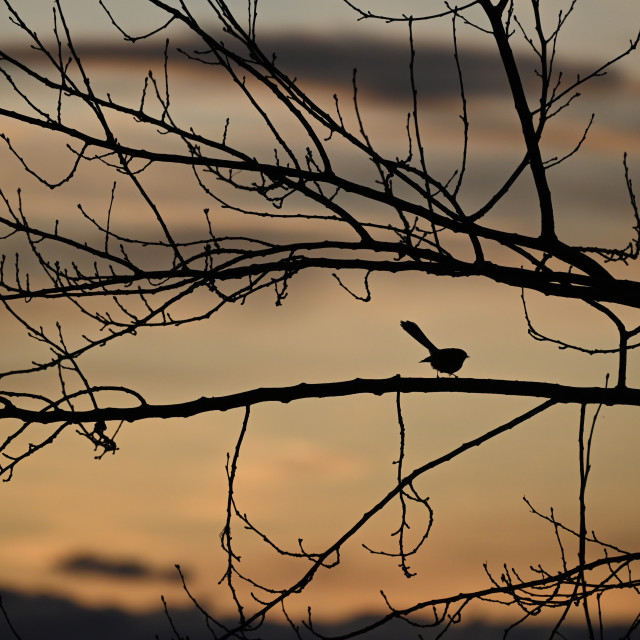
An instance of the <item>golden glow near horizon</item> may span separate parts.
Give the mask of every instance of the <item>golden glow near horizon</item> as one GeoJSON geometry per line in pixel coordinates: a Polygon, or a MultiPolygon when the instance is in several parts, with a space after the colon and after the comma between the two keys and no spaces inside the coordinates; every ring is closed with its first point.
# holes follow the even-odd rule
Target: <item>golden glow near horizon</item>
{"type": "MultiPolygon", "coordinates": [[[[613,356],[591,356],[533,342],[527,335],[519,292],[474,280],[444,280],[413,275],[372,277],[373,302],[355,302],[331,277],[310,274],[293,281],[285,306],[275,307],[271,292],[225,309],[203,323],[130,337],[88,357],[87,370],[103,384],[131,385],[152,402],[173,402],[267,386],[396,375],[429,376],[434,373],[419,362],[422,352],[399,328],[399,319],[411,318],[425,326],[438,343],[463,347],[471,355],[463,372],[469,376],[555,381],[578,385],[601,385],[616,365],[613,356]]],[[[185,419],[123,425],[117,454],[96,462],[87,442],[68,432],[56,444],[24,465],[0,492],[3,523],[0,533],[1,587],[60,594],[92,606],[112,605],[139,611],[158,607],[160,592],[186,607],[178,580],[167,575],[175,563],[183,566],[195,594],[220,614],[233,611],[228,596],[217,584],[226,566],[219,544],[226,501],[225,461],[242,424],[242,410],[185,419]],[[136,577],[66,567],[64,561],[79,554],[113,562],[133,559],[151,570],[136,577]]],[[[391,533],[397,525],[397,508],[375,519],[344,552],[344,566],[323,576],[298,598],[300,616],[310,602],[320,618],[333,619],[386,608],[378,593],[383,587],[397,607],[440,593],[472,590],[487,584],[483,561],[499,575],[504,561],[527,573],[531,564],[561,569],[553,528],[528,511],[523,494],[545,515],[553,505],[559,519],[577,527],[577,407],[558,407],[418,481],[437,514],[431,539],[411,565],[420,575],[411,581],[402,578],[394,560],[369,555],[358,544],[393,551],[391,533]]],[[[392,487],[399,444],[394,396],[259,405],[253,409],[236,489],[240,508],[279,544],[294,549],[300,536],[308,550],[329,545],[392,487]]],[[[640,165],[640,132],[636,115],[637,87],[629,80],[599,104],[602,113],[579,156],[553,179],[560,225],[592,237],[613,233],[595,220],[606,206],[608,219],[625,220],[630,235],[633,224],[621,168],[621,153],[628,150],[637,176],[640,165]]],[[[588,526],[603,540],[627,549],[636,543],[640,514],[636,508],[611,510],[613,503],[637,504],[640,494],[636,457],[640,440],[636,410],[603,408],[596,428],[588,526]]],[[[402,398],[407,434],[407,471],[439,456],[537,404],[530,400],[440,396],[402,398]]],[[[0,149],[1,185],[11,199],[20,185],[25,211],[36,219],[61,218],[78,204],[105,215],[111,185],[90,168],[82,169],[77,180],[53,194],[25,175],[4,147],[0,149]]],[[[470,200],[493,185],[485,183],[521,151],[505,98],[490,96],[479,100],[471,125],[472,157],[481,177],[467,185],[470,200]]],[[[530,312],[544,332],[604,348],[615,346],[615,332],[600,317],[570,302],[550,303],[542,295],[526,294],[530,312]]],[[[176,76],[174,90],[196,127],[209,126],[233,108],[232,135],[257,136],[248,112],[186,74],[176,76]]],[[[206,200],[178,171],[172,181],[160,173],[143,175],[170,222],[199,217],[206,200]]],[[[429,102],[430,144],[445,166],[460,151],[458,105],[444,97],[429,102]]],[[[277,558],[238,526],[237,543],[244,567],[283,586],[307,567],[277,558]]],[[[366,122],[382,147],[400,149],[405,116],[394,102],[370,100],[366,105],[366,122]]],[[[37,132],[0,120],[11,141],[53,175],[60,172],[60,148],[44,145],[37,132]]],[[[104,60],[96,64],[97,84],[114,82],[135,101],[146,69],[104,60]]],[[[585,124],[580,109],[550,134],[548,155],[565,152],[578,142],[585,124]]],[[[0,338],[6,368],[14,365],[30,347],[17,326],[6,324],[0,338]]],[[[118,192],[114,216],[139,216],[139,226],[149,228],[153,219],[124,188],[118,192]]],[[[526,216],[526,193],[516,190],[498,216],[526,216]]],[[[78,318],[70,314],[42,321],[59,322],[72,334],[78,318]]],[[[614,616],[629,612],[626,595],[610,606],[614,616]]],[[[638,387],[639,368],[632,353],[628,380],[638,387]]],[[[364,282],[348,275],[345,284],[360,292],[364,282]]],[[[317,84],[312,90],[330,95],[332,88],[317,84]]]]}

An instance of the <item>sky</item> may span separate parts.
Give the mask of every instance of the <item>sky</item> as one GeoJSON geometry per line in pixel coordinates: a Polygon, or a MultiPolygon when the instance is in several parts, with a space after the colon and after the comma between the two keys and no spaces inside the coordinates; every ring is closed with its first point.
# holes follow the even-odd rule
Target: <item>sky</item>
{"type": "MultiPolygon", "coordinates": [[[[340,0],[330,0],[320,3],[309,0],[298,0],[293,11],[291,0],[261,0],[258,4],[260,18],[259,27],[269,33],[287,31],[305,34],[349,34],[349,36],[374,33],[386,39],[405,39],[406,27],[402,25],[389,25],[371,21],[357,21],[354,12],[340,0]]],[[[579,57],[608,55],[622,42],[626,42],[634,36],[637,23],[637,7],[628,0],[612,0],[604,4],[598,0],[580,0],[574,12],[575,19],[569,22],[565,29],[564,45],[571,56],[579,57]]],[[[62,6],[75,28],[79,29],[90,38],[112,36],[114,31],[100,18],[104,15],[97,3],[80,0],[62,0],[62,6]]],[[[154,16],[143,1],[133,8],[127,0],[109,0],[105,4],[116,17],[124,17],[131,28],[143,33],[154,16]]],[[[36,25],[50,26],[50,3],[45,0],[20,0],[20,12],[36,25]]],[[[395,15],[422,15],[425,7],[439,9],[443,4],[438,0],[404,0],[395,4],[395,15]]],[[[364,10],[369,9],[373,12],[389,9],[386,0],[371,0],[352,3],[364,10]]],[[[188,5],[195,15],[207,16],[207,3],[203,0],[195,0],[188,5]]],[[[246,14],[247,1],[233,0],[228,5],[240,15],[246,14]]],[[[438,28],[436,38],[441,41],[448,41],[449,29],[438,28]]],[[[558,12],[570,4],[562,1],[550,15],[550,20],[555,20],[558,12]]],[[[481,35],[473,34],[477,41],[486,41],[481,35]]],[[[161,23],[161,15],[155,13],[157,23],[161,23]]]]}
{"type": "MultiPolygon", "coordinates": [[[[86,359],[87,371],[103,384],[132,385],[151,400],[167,402],[236,392],[255,387],[372,377],[433,375],[419,360],[425,355],[398,327],[402,318],[418,321],[439,344],[461,346],[471,353],[463,374],[473,377],[549,380],[570,384],[601,385],[616,363],[611,356],[589,357],[528,338],[519,291],[477,281],[384,275],[372,277],[374,299],[366,305],[353,299],[329,275],[309,274],[294,280],[284,306],[275,306],[272,292],[224,309],[208,321],[128,339],[86,359]]],[[[218,536],[224,524],[225,461],[242,424],[242,411],[125,425],[118,437],[119,451],[98,461],[86,442],[71,432],[17,471],[14,479],[1,487],[0,586],[32,593],[54,593],[88,606],[115,606],[134,611],[158,609],[160,592],[178,607],[188,604],[172,566],[181,564],[195,593],[217,613],[229,612],[229,599],[216,584],[225,570],[218,536]]],[[[420,480],[420,489],[430,496],[437,516],[430,542],[414,563],[420,575],[408,582],[391,562],[369,555],[359,544],[388,549],[398,510],[372,523],[349,549],[338,572],[324,574],[293,606],[301,616],[310,602],[319,618],[332,620],[383,608],[379,590],[384,587],[398,605],[411,603],[417,594],[451,593],[486,585],[483,561],[499,573],[505,561],[526,570],[534,561],[557,566],[558,552],[552,528],[530,513],[523,495],[545,514],[550,508],[576,526],[577,407],[559,407],[420,480]]],[[[328,544],[393,486],[399,437],[393,397],[307,400],[289,405],[263,405],[253,409],[236,492],[242,508],[280,543],[294,546],[300,536],[310,548],[328,544]]],[[[361,68],[364,114],[375,143],[390,153],[403,154],[407,95],[403,27],[356,20],[341,2],[262,1],[260,26],[266,42],[328,104],[335,90],[348,105],[351,66],[361,68]]],[[[625,243],[633,224],[624,184],[622,153],[628,151],[637,185],[640,180],[637,56],[616,73],[585,89],[583,99],[550,129],[546,152],[561,155],[578,142],[593,110],[598,118],[581,153],[551,177],[562,232],[581,242],[625,243]]],[[[628,549],[636,543],[640,514],[617,505],[638,502],[636,412],[606,408],[598,421],[590,492],[592,527],[601,538],[628,549]]],[[[481,201],[520,152],[520,140],[486,46],[468,29],[461,60],[467,63],[473,148],[465,199],[481,201]]],[[[406,466],[411,469],[506,421],[533,405],[529,400],[449,397],[404,397],[408,441],[406,466]]],[[[433,69],[422,81],[430,152],[443,175],[453,167],[461,147],[457,89],[441,71],[451,62],[442,46],[449,33],[427,27],[418,36],[418,58],[433,69]]],[[[623,47],[640,23],[640,12],[633,2],[582,0],[568,29],[563,60],[573,74],[623,47]]],[[[75,220],[77,203],[104,217],[112,183],[90,167],[55,193],[36,184],[2,148],[0,186],[9,194],[20,184],[25,208],[35,220],[75,220]]],[[[236,98],[177,62],[172,82],[178,114],[212,130],[232,114],[231,136],[262,154],[270,149],[252,115],[236,98]]],[[[149,59],[126,65],[113,52],[108,30],[90,2],[63,2],[99,86],[136,103],[149,59]]],[[[582,344],[611,348],[616,334],[593,310],[529,294],[529,310],[542,331],[582,344]]],[[[171,223],[190,233],[208,200],[179,172],[145,178],[171,223]]],[[[2,119],[0,127],[48,175],[58,175],[66,161],[61,143],[2,119]]],[[[301,569],[267,553],[253,538],[237,531],[244,564],[261,575],[287,581],[301,569]]],[[[30,358],[33,348],[16,325],[4,321],[1,344],[7,370],[30,358]]],[[[497,224],[525,224],[533,209],[526,186],[518,189],[492,220],[497,224]]],[[[150,229],[151,223],[132,193],[123,186],[116,199],[119,224],[135,215],[134,228],[150,229]]],[[[82,331],[82,321],[72,312],[42,308],[42,323],[62,322],[70,337],[82,331]]],[[[21,7],[42,34],[50,20],[49,1],[23,0],[21,7]]],[[[124,15],[133,30],[143,29],[148,17],[124,2],[111,2],[114,14],[124,15]]],[[[631,603],[621,600],[610,603],[615,618],[625,618],[631,603]]],[[[363,291],[362,278],[348,273],[343,282],[354,290],[363,291]]],[[[1,41],[13,43],[5,17],[0,24],[1,41]]],[[[640,369],[632,356],[629,378],[636,387],[640,369]]],[[[220,213],[221,228],[243,232],[220,213]]],[[[48,389],[50,382],[37,380],[33,391],[48,389]]],[[[187,313],[203,303],[197,299],[187,303],[187,313]]]]}

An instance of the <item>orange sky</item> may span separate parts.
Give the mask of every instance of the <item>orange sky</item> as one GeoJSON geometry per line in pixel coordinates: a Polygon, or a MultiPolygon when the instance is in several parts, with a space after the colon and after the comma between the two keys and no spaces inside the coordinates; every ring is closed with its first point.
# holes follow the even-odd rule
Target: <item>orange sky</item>
{"type": "MultiPolygon", "coordinates": [[[[295,279],[284,307],[275,307],[272,293],[262,293],[243,306],[226,307],[207,322],[128,338],[88,357],[85,365],[97,383],[132,385],[151,401],[165,402],[230,393],[255,387],[394,375],[431,376],[433,372],[420,363],[421,351],[399,328],[401,318],[418,321],[438,344],[461,346],[471,354],[463,373],[471,377],[547,380],[579,385],[600,385],[616,365],[612,356],[591,357],[535,342],[527,336],[519,291],[476,280],[446,280],[406,274],[372,276],[373,301],[365,305],[350,298],[329,274],[308,274],[295,279]]],[[[118,453],[96,462],[86,442],[69,431],[56,444],[17,470],[14,480],[1,487],[0,565],[3,585],[26,590],[55,592],[92,605],[112,604],[137,610],[158,607],[160,592],[184,604],[179,585],[164,575],[176,562],[186,568],[195,592],[218,613],[227,610],[228,598],[216,584],[225,568],[218,537],[224,522],[225,487],[224,462],[242,423],[242,411],[122,426],[118,453]],[[131,558],[154,569],[138,580],[62,571],[61,562],[79,553],[114,561],[131,558]]],[[[540,561],[547,569],[560,568],[553,530],[527,511],[523,494],[546,514],[550,506],[572,527],[577,524],[577,407],[558,407],[422,478],[418,487],[430,498],[437,517],[429,544],[411,564],[421,575],[410,581],[401,577],[393,561],[372,557],[359,548],[360,543],[391,550],[390,532],[397,526],[397,506],[370,524],[347,550],[341,570],[321,578],[299,602],[300,616],[310,601],[320,617],[335,618],[383,607],[378,590],[385,588],[399,606],[437,592],[446,594],[487,586],[481,563],[488,561],[497,573],[505,561],[524,571],[540,561]]],[[[393,396],[257,406],[253,411],[236,491],[240,505],[278,542],[294,547],[299,536],[313,549],[330,544],[393,486],[398,437],[393,396]]],[[[580,155],[553,180],[561,227],[582,236],[624,241],[633,224],[622,175],[621,156],[628,150],[637,177],[640,164],[640,131],[632,102],[639,88],[629,81],[604,100],[594,91],[584,98],[597,100],[602,113],[580,155]],[[598,226],[596,218],[605,209],[616,228],[598,226]]],[[[640,524],[640,512],[623,506],[639,502],[637,410],[603,409],[596,432],[589,523],[602,540],[633,550],[640,524]]],[[[434,458],[538,404],[529,400],[443,396],[403,398],[408,441],[407,470],[434,458]]],[[[20,183],[26,211],[38,219],[68,216],[78,203],[104,216],[111,184],[90,168],[81,171],[75,182],[53,194],[25,175],[2,147],[0,185],[10,195],[20,183]]],[[[472,141],[478,178],[470,180],[467,199],[479,198],[519,149],[519,137],[503,114],[507,104],[500,96],[487,96],[475,102],[472,141]]],[[[615,345],[615,331],[595,313],[569,303],[527,294],[530,311],[543,332],[601,348],[615,345]]],[[[203,89],[186,73],[175,80],[175,94],[198,126],[212,125],[233,108],[236,135],[256,136],[249,113],[221,94],[202,96],[203,89]]],[[[145,178],[171,224],[193,215],[199,225],[204,198],[189,183],[161,175],[145,178]]],[[[429,103],[430,148],[446,167],[459,147],[459,121],[453,103],[444,98],[429,103]]],[[[367,124],[383,148],[400,147],[404,104],[370,101],[366,108],[367,124]]],[[[302,569],[270,556],[249,537],[237,533],[243,564],[270,578],[294,579],[302,569]]],[[[1,127],[17,145],[55,175],[58,150],[43,144],[38,133],[2,120],[1,127]]],[[[586,104],[551,131],[548,155],[572,148],[582,134],[586,104]]],[[[141,86],[139,69],[115,67],[107,60],[99,65],[99,79],[131,92],[141,86]]],[[[4,320],[1,343],[7,369],[26,356],[19,328],[4,320]]],[[[139,215],[139,227],[149,228],[150,216],[124,188],[116,200],[116,216],[139,215]]],[[[527,213],[526,192],[517,190],[497,220],[527,213]]],[[[81,329],[73,316],[59,309],[41,322],[61,321],[69,334],[81,329]]],[[[629,381],[636,387],[640,369],[631,355],[629,381]]],[[[610,604],[615,616],[628,612],[627,600],[610,604]]],[[[344,282],[362,291],[362,278],[348,273],[344,282]]],[[[25,381],[1,381],[13,389],[25,381]]]]}

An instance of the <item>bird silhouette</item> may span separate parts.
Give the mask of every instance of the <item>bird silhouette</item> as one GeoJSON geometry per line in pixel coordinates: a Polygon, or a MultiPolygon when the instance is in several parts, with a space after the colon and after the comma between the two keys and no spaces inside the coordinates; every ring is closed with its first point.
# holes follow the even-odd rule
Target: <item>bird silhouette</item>
{"type": "Polygon", "coordinates": [[[430,356],[420,361],[423,362],[429,362],[433,368],[438,372],[454,375],[462,366],[468,355],[464,350],[457,348],[449,348],[439,349],[430,341],[417,324],[411,321],[401,321],[401,327],[413,338],[429,350],[430,356]]]}

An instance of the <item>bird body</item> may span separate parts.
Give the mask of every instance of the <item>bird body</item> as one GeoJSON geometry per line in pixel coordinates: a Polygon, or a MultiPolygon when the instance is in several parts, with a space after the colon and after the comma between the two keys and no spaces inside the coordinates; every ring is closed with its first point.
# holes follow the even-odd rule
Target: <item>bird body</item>
{"type": "Polygon", "coordinates": [[[411,321],[401,321],[401,327],[413,338],[429,350],[430,356],[420,361],[423,362],[429,362],[436,371],[453,375],[461,368],[468,355],[464,350],[457,348],[449,348],[439,349],[430,341],[417,324],[411,321]]]}

